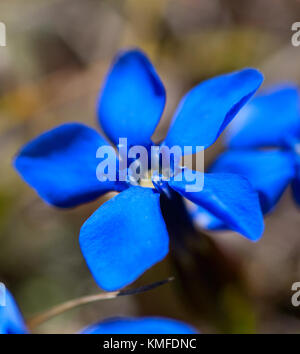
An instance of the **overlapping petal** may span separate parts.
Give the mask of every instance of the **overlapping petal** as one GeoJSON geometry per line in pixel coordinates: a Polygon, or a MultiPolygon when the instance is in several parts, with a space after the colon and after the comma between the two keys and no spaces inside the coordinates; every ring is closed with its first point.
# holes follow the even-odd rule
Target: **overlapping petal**
{"type": "Polygon", "coordinates": [[[295,201],[298,205],[299,207],[300,205],[300,178],[296,178],[298,179],[293,180],[292,184],[292,188],[293,196],[295,201]]]}
{"type": "Polygon", "coordinates": [[[243,176],[248,179],[253,187],[259,194],[261,206],[264,213],[266,213],[272,209],[279,200],[282,194],[294,176],[295,172],[293,156],[289,153],[280,151],[236,151],[228,151],[219,156],[219,157],[210,169],[211,172],[216,172],[235,173],[243,176]]]}
{"type": "Polygon", "coordinates": [[[235,148],[243,148],[267,146],[285,146],[287,140],[289,136],[299,135],[300,131],[300,101],[298,89],[292,85],[282,85],[272,87],[254,98],[244,107],[230,125],[225,135],[226,144],[230,147],[235,148]]]}
{"type": "Polygon", "coordinates": [[[204,175],[204,186],[202,191],[187,191],[187,186],[191,185],[196,182],[189,176],[192,174],[201,174],[201,172],[197,172],[186,169],[186,177],[179,181],[172,180],[168,183],[173,189],[192,202],[203,207],[218,218],[232,229],[240,233],[250,239],[254,241],[259,239],[263,232],[264,224],[257,193],[253,189],[250,183],[245,178],[238,175],[226,173],[208,173],[204,175]]]}
{"type": "Polygon", "coordinates": [[[156,317],[145,317],[143,318],[121,318],[109,319],[99,323],[91,326],[83,330],[82,334],[196,334],[197,332],[190,326],[182,322],[172,319],[156,317]]]}
{"type": "Polygon", "coordinates": [[[106,290],[115,290],[127,285],[137,279],[142,273],[165,257],[168,252],[168,247],[169,239],[165,223],[161,214],[160,205],[160,194],[150,188],[145,188],[136,186],[128,189],[119,194],[100,207],[85,223],[81,229],[80,234],[80,244],[82,252],[91,271],[99,286],[106,290]]]}
{"type": "Polygon", "coordinates": [[[151,142],[151,137],[159,121],[164,108],[166,96],[164,87],[155,69],[145,54],[138,50],[122,51],[114,62],[105,82],[99,99],[98,114],[100,123],[107,136],[117,145],[119,138],[128,138],[128,146],[137,145],[148,146],[151,142]]]}
{"type": "Polygon", "coordinates": [[[5,306],[0,306],[0,334],[26,334],[27,330],[22,316],[18,307],[14,300],[14,299],[10,292],[7,289],[5,292],[5,306]]]}
{"type": "Polygon", "coordinates": [[[185,146],[193,146],[196,150],[196,146],[206,148],[214,143],[218,137],[245,103],[250,99],[262,83],[263,78],[261,73],[254,69],[245,69],[243,70],[219,76],[206,81],[198,85],[189,92],[186,95],[181,102],[173,119],[173,122],[165,140],[165,144],[169,146],[179,145],[183,150],[185,146]]]}
{"type": "MultiPolygon", "coordinates": [[[[263,213],[267,213],[276,205],[284,191],[294,176],[295,172],[293,159],[290,153],[279,151],[251,151],[247,150],[241,151],[229,150],[219,156],[215,163],[210,167],[210,172],[220,173],[235,173],[244,176],[250,182],[254,189],[258,192],[261,206],[263,213]]],[[[191,216],[196,225],[211,230],[223,230],[227,228],[223,222],[201,206],[193,205],[189,207],[191,216]]]]}
{"type": "Polygon", "coordinates": [[[188,208],[189,212],[194,224],[199,227],[204,229],[217,231],[218,230],[227,230],[228,226],[218,218],[203,207],[195,204],[191,202],[188,206],[188,208]]]}
{"type": "Polygon", "coordinates": [[[72,207],[85,202],[91,201],[107,191],[114,190],[119,190],[123,188],[122,183],[111,181],[101,182],[97,179],[96,172],[97,166],[101,160],[96,158],[96,153],[99,147],[103,146],[107,146],[107,142],[93,129],[78,123],[68,123],[53,129],[43,134],[26,145],[22,149],[18,154],[14,162],[15,167],[26,182],[35,189],[42,199],[51,204],[60,207],[72,207]]]}
{"type": "Polygon", "coordinates": [[[292,182],[292,189],[293,197],[298,206],[300,206],[300,157],[298,154],[295,159],[295,174],[294,178],[292,182]]]}

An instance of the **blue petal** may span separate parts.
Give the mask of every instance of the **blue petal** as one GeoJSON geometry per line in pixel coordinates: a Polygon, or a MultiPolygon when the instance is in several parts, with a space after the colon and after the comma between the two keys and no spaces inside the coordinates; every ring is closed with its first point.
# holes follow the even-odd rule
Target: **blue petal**
{"type": "Polygon", "coordinates": [[[110,200],[100,207],[84,224],[80,232],[80,244],[82,252],[91,271],[99,286],[106,290],[114,290],[122,288],[135,280],[144,272],[149,268],[164,258],[168,252],[168,233],[160,209],[160,195],[151,188],[146,188],[138,187],[131,187],[110,200]]]}
{"type": "Polygon", "coordinates": [[[298,135],[300,131],[299,94],[297,88],[290,85],[288,86],[277,86],[269,88],[268,90],[254,98],[244,107],[230,125],[225,135],[226,144],[233,148],[243,148],[267,146],[284,146],[290,135],[298,135]]]}
{"type": "MultiPolygon", "coordinates": [[[[180,181],[173,180],[168,183],[173,189],[192,202],[203,207],[222,221],[230,228],[240,233],[253,241],[258,240],[262,235],[264,226],[258,196],[249,183],[245,178],[238,175],[226,173],[209,173],[204,175],[204,187],[202,191],[187,192],[187,187],[190,183],[185,180],[193,180],[189,177],[180,181]]],[[[188,173],[202,174],[198,172],[187,170],[188,173]]]]}
{"type": "Polygon", "coordinates": [[[197,332],[190,326],[182,322],[176,320],[164,318],[156,317],[146,317],[142,318],[123,318],[109,319],[99,323],[91,326],[85,329],[81,334],[196,334],[197,332]]]}
{"type": "Polygon", "coordinates": [[[249,180],[253,187],[259,194],[261,206],[264,213],[268,212],[276,205],[284,191],[294,176],[294,163],[291,154],[279,151],[227,151],[220,156],[213,165],[210,170],[212,172],[224,172],[235,173],[243,176],[249,180]]]}
{"type": "Polygon", "coordinates": [[[204,207],[192,203],[192,207],[188,205],[188,208],[189,212],[194,224],[199,227],[204,229],[217,231],[215,230],[226,230],[229,228],[222,221],[211,213],[207,211],[204,207]]]}
{"type": "Polygon", "coordinates": [[[295,174],[294,179],[292,182],[292,191],[294,199],[298,206],[300,207],[300,159],[299,155],[296,155],[295,174]]]}
{"type": "Polygon", "coordinates": [[[292,185],[292,191],[294,199],[294,200],[300,208],[300,178],[296,178],[298,179],[293,180],[292,185]]]}
{"type": "Polygon", "coordinates": [[[7,289],[5,292],[5,302],[6,302],[5,306],[0,306],[0,334],[26,334],[27,330],[22,316],[19,309],[14,300],[10,292],[7,289]]]}
{"type": "MultiPolygon", "coordinates": [[[[245,69],[240,71],[216,77],[200,84],[193,89],[185,96],[180,104],[174,117],[173,122],[165,140],[165,144],[169,146],[179,145],[183,150],[185,146],[202,147],[206,148],[214,143],[218,137],[245,103],[249,100],[259,87],[263,79],[261,73],[254,69],[245,69]]],[[[197,151],[202,150],[198,147],[197,151]]]]}
{"type": "Polygon", "coordinates": [[[71,207],[94,199],[106,192],[112,190],[119,190],[122,184],[115,182],[100,182],[96,176],[96,169],[100,161],[96,156],[97,149],[101,146],[107,145],[107,142],[94,130],[84,125],[77,123],[68,123],[60,126],[43,134],[26,145],[22,149],[18,154],[14,163],[16,169],[27,183],[36,190],[42,199],[51,204],[60,207],[71,207]]]}
{"type": "Polygon", "coordinates": [[[292,189],[294,200],[300,208],[300,178],[293,180],[292,185],[292,189]]]}
{"type": "Polygon", "coordinates": [[[129,147],[133,145],[139,145],[148,146],[151,142],[151,137],[159,121],[165,105],[166,96],[164,87],[155,69],[147,57],[140,50],[132,50],[122,52],[117,56],[107,77],[99,99],[98,114],[101,126],[109,138],[117,145],[119,138],[127,138],[129,147]]]}

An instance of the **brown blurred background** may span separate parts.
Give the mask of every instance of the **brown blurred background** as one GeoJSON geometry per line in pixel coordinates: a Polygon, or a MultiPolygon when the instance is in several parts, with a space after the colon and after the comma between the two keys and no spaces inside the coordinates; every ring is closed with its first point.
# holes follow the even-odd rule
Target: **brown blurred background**
{"type": "MultiPolygon", "coordinates": [[[[0,20],[7,26],[7,47],[0,47],[0,138],[1,169],[0,192],[0,278],[14,294],[26,318],[66,300],[99,291],[83,260],[78,245],[78,234],[81,224],[103,201],[98,201],[73,210],[63,211],[49,207],[22,181],[11,166],[12,157],[23,144],[45,130],[67,121],[79,121],[96,127],[95,102],[103,78],[113,57],[119,49],[126,47],[139,47],[146,51],[155,65],[167,89],[167,107],[155,135],[158,139],[165,134],[172,113],[182,94],[196,83],[213,75],[247,66],[259,68],[265,74],[265,85],[284,80],[300,83],[300,47],[291,46],[291,24],[300,20],[300,1],[294,0],[107,0],[1,0],[0,5],[0,20]]],[[[300,332],[300,308],[291,307],[291,284],[300,280],[300,214],[292,202],[288,191],[273,214],[266,221],[266,231],[262,240],[255,244],[239,236],[230,234],[214,235],[214,239],[241,264],[253,303],[253,317],[256,332],[300,332]]],[[[110,316],[151,314],[172,316],[190,322],[204,332],[214,330],[198,316],[194,316],[179,294],[175,283],[148,293],[85,306],[62,315],[37,328],[38,333],[66,333],[75,332],[87,324],[110,316]]],[[[168,259],[144,275],[137,283],[141,284],[173,274],[168,259]]],[[[207,165],[220,150],[220,143],[206,151],[205,158],[207,165]]],[[[237,323],[236,331],[243,330],[237,323]]]]}

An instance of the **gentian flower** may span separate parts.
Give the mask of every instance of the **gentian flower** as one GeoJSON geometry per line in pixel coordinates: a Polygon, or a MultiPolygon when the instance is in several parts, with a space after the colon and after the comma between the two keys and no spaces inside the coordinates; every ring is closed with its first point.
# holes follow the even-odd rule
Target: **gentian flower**
{"type": "MultiPolygon", "coordinates": [[[[291,184],[294,199],[296,204],[300,205],[300,115],[300,102],[298,89],[293,85],[276,85],[265,90],[254,98],[246,105],[242,109],[229,126],[225,134],[225,144],[230,148],[219,156],[209,169],[211,172],[236,173],[248,179],[259,195],[261,207],[264,214],[268,213],[273,210],[288,185],[291,184]]],[[[192,215],[196,224],[209,229],[227,229],[225,224],[202,208],[193,206],[192,215]]]]}
{"type": "MultiPolygon", "coordinates": [[[[109,190],[121,192],[102,205],[84,224],[80,232],[80,247],[87,263],[98,285],[106,290],[115,290],[125,286],[137,279],[140,275],[167,255],[169,247],[169,237],[160,206],[160,195],[165,193],[169,195],[176,193],[207,209],[236,231],[251,239],[258,239],[263,231],[263,222],[257,194],[245,178],[232,174],[205,174],[203,191],[188,192],[189,179],[186,177],[193,175],[203,179],[203,173],[184,169],[184,178],[180,181],[171,178],[167,182],[161,179],[153,179],[153,188],[148,188],[138,184],[133,185],[127,181],[99,181],[96,176],[96,171],[99,161],[96,157],[96,150],[109,144],[96,130],[79,123],[69,123],[58,127],[43,134],[26,145],[18,154],[15,160],[15,167],[24,179],[46,202],[62,208],[71,207],[93,200],[109,190]]],[[[131,50],[120,53],[115,60],[105,80],[98,103],[98,115],[101,126],[111,142],[117,145],[120,138],[127,138],[128,147],[139,145],[149,150],[154,144],[151,137],[159,121],[165,105],[166,95],[164,87],[157,73],[147,57],[140,50],[131,50]]],[[[262,75],[256,69],[245,69],[208,80],[198,85],[185,95],[178,107],[166,137],[160,146],[183,148],[190,145],[196,151],[199,146],[206,148],[212,145],[240,109],[254,94],[263,80],[262,75]]]]}
{"type": "Polygon", "coordinates": [[[0,305],[0,334],[23,334],[27,333],[26,326],[20,311],[13,297],[7,289],[5,292],[5,302],[4,306],[0,305]]]}
{"type": "Polygon", "coordinates": [[[108,319],[99,323],[90,326],[85,329],[80,333],[84,334],[196,334],[195,329],[188,325],[177,320],[159,317],[126,318],[116,318],[108,319]]]}
{"type": "MultiPolygon", "coordinates": [[[[144,317],[140,318],[122,318],[108,319],[96,324],[90,326],[79,332],[82,334],[196,334],[197,332],[190,326],[182,322],[175,320],[166,318],[154,317],[144,317]]],[[[8,290],[6,292],[6,306],[0,306],[0,334],[26,334],[30,332],[27,329],[23,318],[14,299],[8,290]]]]}

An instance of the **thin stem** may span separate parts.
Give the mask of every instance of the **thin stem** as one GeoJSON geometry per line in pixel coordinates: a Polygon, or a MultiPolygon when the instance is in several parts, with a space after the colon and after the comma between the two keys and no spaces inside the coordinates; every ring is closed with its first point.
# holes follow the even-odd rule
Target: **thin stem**
{"type": "Polygon", "coordinates": [[[37,315],[31,318],[27,322],[28,329],[32,329],[44,322],[48,320],[73,308],[80,306],[84,304],[91,303],[97,301],[111,299],[116,298],[119,294],[118,290],[115,292],[103,293],[81,297],[81,298],[74,299],[53,307],[48,310],[37,315]]]}
{"type": "Polygon", "coordinates": [[[145,292],[156,288],[170,282],[175,278],[171,277],[164,280],[159,281],[148,285],[133,289],[123,290],[111,292],[97,294],[85,296],[79,298],[73,299],[53,307],[48,310],[37,315],[31,318],[27,321],[27,325],[30,330],[54,317],[74,308],[90,303],[103,300],[113,299],[120,296],[125,296],[137,294],[145,292]]]}

